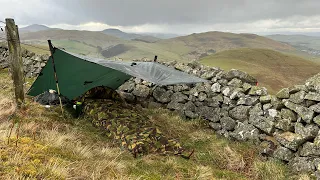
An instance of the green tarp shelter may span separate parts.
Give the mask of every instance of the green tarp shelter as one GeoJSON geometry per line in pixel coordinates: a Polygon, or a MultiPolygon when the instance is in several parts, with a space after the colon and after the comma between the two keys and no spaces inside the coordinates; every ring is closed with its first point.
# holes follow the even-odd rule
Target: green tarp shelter
{"type": "Polygon", "coordinates": [[[36,96],[50,89],[57,90],[54,75],[54,69],[52,61],[52,57],[53,55],[57,77],[58,75],[60,94],[70,99],[73,99],[83,94],[94,87],[101,86],[106,86],[113,89],[116,89],[126,81],[132,77],[137,77],[152,83],[159,85],[186,84],[191,83],[205,82],[205,80],[160,64],[156,62],[127,62],[90,58],[78,55],[56,48],[52,48],[52,55],[29,90],[27,94],[31,96],[36,96]]]}

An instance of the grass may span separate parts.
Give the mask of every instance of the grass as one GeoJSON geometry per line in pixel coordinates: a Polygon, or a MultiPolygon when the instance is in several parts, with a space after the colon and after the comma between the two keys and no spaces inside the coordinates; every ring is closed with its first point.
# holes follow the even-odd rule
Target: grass
{"type": "Polygon", "coordinates": [[[160,130],[168,136],[178,138],[184,147],[195,150],[194,156],[189,160],[174,156],[162,156],[154,154],[135,159],[129,152],[122,150],[117,146],[100,131],[92,126],[89,120],[81,118],[75,119],[67,112],[63,118],[58,107],[45,108],[27,98],[25,108],[11,116],[15,109],[12,92],[11,81],[6,71],[0,70],[0,86],[1,90],[0,95],[0,168],[0,179],[7,179],[295,179],[299,177],[291,174],[284,164],[273,160],[266,161],[259,157],[256,147],[252,144],[248,143],[233,142],[216,136],[214,132],[201,120],[185,121],[174,113],[161,109],[144,109],[144,114],[158,126],[160,130]],[[19,122],[19,138],[16,137],[18,128],[14,126],[9,145],[8,142],[8,133],[13,121],[19,122]]]}
{"type": "Polygon", "coordinates": [[[243,49],[239,49],[224,51],[201,59],[202,63],[209,66],[215,66],[220,67],[225,70],[238,69],[247,72],[252,75],[258,79],[259,85],[267,87],[270,93],[275,93],[282,88],[289,87],[293,85],[298,84],[304,83],[306,79],[318,73],[320,68],[320,64],[315,62],[309,61],[299,57],[278,52],[272,50],[264,49],[253,49],[245,48],[243,49]]]}

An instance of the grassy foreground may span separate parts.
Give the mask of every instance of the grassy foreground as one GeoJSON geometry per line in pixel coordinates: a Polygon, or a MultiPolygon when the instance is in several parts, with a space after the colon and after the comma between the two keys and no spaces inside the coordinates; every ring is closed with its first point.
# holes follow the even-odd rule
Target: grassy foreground
{"type": "Polygon", "coordinates": [[[21,111],[10,117],[15,110],[11,84],[7,71],[0,70],[0,179],[271,179],[309,179],[307,175],[293,176],[283,164],[274,160],[263,161],[257,154],[257,150],[253,144],[233,142],[216,136],[201,120],[187,121],[181,119],[176,115],[165,110],[143,110],[146,114],[167,136],[178,137],[185,147],[196,150],[194,156],[189,160],[173,156],[149,155],[136,159],[129,153],[121,149],[117,146],[100,131],[92,126],[90,121],[82,118],[74,119],[67,112],[63,119],[58,107],[47,109],[28,99],[26,107],[21,111]],[[19,127],[15,125],[9,139],[8,135],[13,121],[19,122],[19,127]],[[19,138],[16,137],[18,128],[19,130],[19,138]]]}

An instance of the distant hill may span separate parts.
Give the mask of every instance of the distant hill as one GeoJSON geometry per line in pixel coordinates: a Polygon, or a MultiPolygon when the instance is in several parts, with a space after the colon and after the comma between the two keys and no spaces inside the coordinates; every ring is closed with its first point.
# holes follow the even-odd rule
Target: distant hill
{"type": "Polygon", "coordinates": [[[299,57],[285,54],[273,50],[267,49],[253,49],[246,48],[242,49],[238,49],[223,51],[207,57],[201,59],[200,62],[206,65],[212,66],[216,66],[220,67],[225,70],[234,69],[238,69],[242,70],[251,74],[258,79],[260,85],[268,88],[271,93],[275,93],[282,88],[291,86],[295,84],[303,83],[305,79],[306,79],[318,73],[319,73],[320,65],[319,63],[312,62],[299,57]]]}
{"type": "Polygon", "coordinates": [[[164,45],[169,46],[173,48],[179,46],[184,46],[192,50],[183,56],[186,58],[191,59],[198,59],[205,56],[213,53],[231,49],[244,48],[260,48],[271,49],[279,51],[295,51],[295,48],[287,44],[282,43],[265,37],[259,36],[255,34],[238,34],[223,32],[219,32],[215,31],[213,32],[209,32],[196,34],[196,33],[187,36],[183,36],[175,38],[160,41],[158,42],[164,45]]]}
{"type": "Polygon", "coordinates": [[[111,29],[106,29],[102,31],[102,33],[113,36],[124,39],[128,40],[137,38],[141,36],[141,35],[136,34],[132,33],[126,33],[118,29],[113,29],[109,28],[111,29]]]}
{"type": "Polygon", "coordinates": [[[195,34],[168,39],[157,40],[156,38],[148,36],[138,36],[135,38],[130,40],[114,37],[116,36],[129,38],[128,33],[113,29],[102,32],[68,30],[50,29],[48,30],[35,32],[23,33],[21,35],[21,40],[24,41],[33,42],[42,45],[47,45],[45,40],[49,39],[53,40],[53,43],[76,53],[93,54],[102,56],[101,52],[104,52],[105,56],[110,58],[117,57],[125,60],[140,59],[144,58],[151,59],[157,54],[160,61],[170,61],[174,60],[187,62],[192,60],[196,60],[221,51],[240,48],[261,48],[270,49],[287,52],[296,51],[292,46],[264,37],[253,34],[237,34],[221,32],[211,32],[195,34]],[[109,35],[105,34],[107,31],[109,35]],[[110,55],[115,55],[111,57],[110,55]]]}
{"type": "Polygon", "coordinates": [[[41,46],[47,46],[47,41],[48,39],[52,40],[53,45],[60,48],[63,48],[68,51],[84,55],[89,55],[95,57],[102,57],[101,53],[101,49],[107,48],[125,42],[125,40],[120,39],[116,37],[107,35],[100,32],[88,31],[69,30],[53,29],[48,30],[33,32],[21,33],[20,36],[21,41],[28,43],[35,44],[41,46]]]}
{"type": "Polygon", "coordinates": [[[36,24],[32,24],[34,25],[30,25],[19,29],[20,32],[34,32],[46,30],[50,29],[49,27],[42,25],[36,24]]]}
{"type": "Polygon", "coordinates": [[[286,35],[277,34],[273,35],[269,35],[265,37],[281,42],[286,43],[292,46],[301,51],[310,54],[308,55],[312,55],[320,57],[320,37],[313,36],[299,35],[286,35]]]}
{"type": "Polygon", "coordinates": [[[168,39],[177,37],[181,36],[181,35],[169,33],[141,33],[141,35],[144,35],[151,36],[161,39],[168,39]]]}
{"type": "Polygon", "coordinates": [[[286,52],[296,52],[295,48],[287,44],[283,43],[264,37],[253,34],[239,34],[220,32],[208,32],[206,33],[194,34],[186,36],[176,37],[176,38],[160,40],[154,43],[147,43],[136,41],[128,41],[122,44],[130,45],[131,48],[124,51],[116,56],[125,60],[148,58],[151,59],[157,54],[160,61],[170,61],[174,60],[187,62],[193,60],[197,60],[202,58],[225,50],[241,48],[260,48],[269,49],[286,52]]]}
{"type": "Polygon", "coordinates": [[[132,33],[127,33],[122,31],[118,29],[106,29],[102,31],[102,33],[113,36],[123,39],[128,40],[139,40],[145,42],[155,42],[159,40],[160,39],[149,35],[144,35],[132,33]]]}
{"type": "Polygon", "coordinates": [[[229,49],[233,49],[237,48],[246,47],[264,48],[276,50],[294,50],[294,48],[286,44],[280,43],[265,37],[254,34],[238,34],[225,32],[221,32],[213,31],[214,32],[199,33],[195,33],[187,36],[183,36],[171,39],[164,41],[171,42],[183,42],[186,46],[195,48],[199,47],[206,48],[214,48],[217,52],[229,49]]]}
{"type": "Polygon", "coordinates": [[[49,40],[47,39],[56,40],[66,40],[77,41],[84,44],[91,45],[95,47],[99,46],[104,47],[106,47],[120,43],[122,40],[116,37],[107,35],[100,32],[89,31],[67,30],[54,29],[50,29],[48,30],[35,32],[25,33],[21,34],[21,40],[26,41],[30,41],[49,40]]]}

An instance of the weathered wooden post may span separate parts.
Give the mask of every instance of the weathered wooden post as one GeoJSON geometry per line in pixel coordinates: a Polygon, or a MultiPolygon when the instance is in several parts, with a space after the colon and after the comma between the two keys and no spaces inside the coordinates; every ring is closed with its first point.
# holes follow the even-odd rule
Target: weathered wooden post
{"type": "Polygon", "coordinates": [[[20,40],[19,36],[18,27],[19,26],[15,25],[14,19],[12,19],[8,18],[7,20],[6,18],[6,27],[7,39],[10,56],[9,58],[10,64],[11,73],[14,85],[14,87],[15,97],[18,108],[22,107],[24,103],[24,82],[25,82],[23,66],[23,62],[21,54],[20,40]]]}

